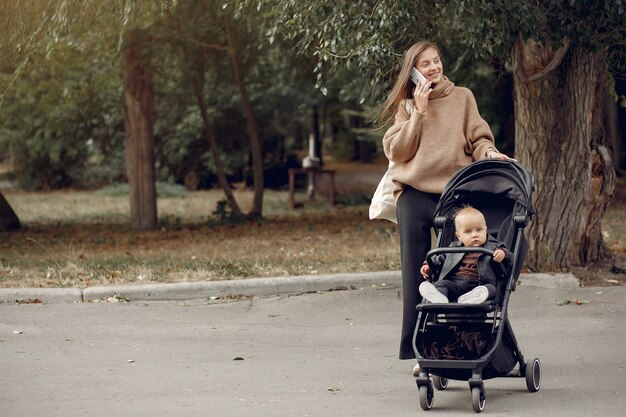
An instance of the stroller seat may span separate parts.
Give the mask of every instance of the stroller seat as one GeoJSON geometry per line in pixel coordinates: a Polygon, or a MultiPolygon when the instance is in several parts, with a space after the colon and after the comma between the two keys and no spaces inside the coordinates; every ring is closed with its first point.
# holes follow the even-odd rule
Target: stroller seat
{"type": "Polygon", "coordinates": [[[494,300],[488,300],[479,304],[444,303],[422,303],[417,305],[416,308],[418,312],[431,313],[447,313],[468,314],[486,312],[492,312],[498,309],[498,303],[494,300]]]}

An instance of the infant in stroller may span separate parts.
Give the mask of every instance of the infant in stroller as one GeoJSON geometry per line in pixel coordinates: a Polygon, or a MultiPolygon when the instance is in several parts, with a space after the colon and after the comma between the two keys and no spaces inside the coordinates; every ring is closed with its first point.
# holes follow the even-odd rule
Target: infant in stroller
{"type": "Polygon", "coordinates": [[[450,247],[482,247],[493,251],[493,256],[473,252],[467,253],[445,253],[433,256],[430,261],[439,271],[432,271],[426,260],[420,271],[426,280],[433,272],[440,279],[433,284],[425,280],[419,287],[419,292],[426,301],[433,303],[448,303],[449,299],[456,300],[460,303],[477,304],[495,298],[497,276],[507,272],[512,265],[512,255],[504,243],[498,241],[487,233],[487,225],[483,215],[479,210],[467,205],[456,211],[454,223],[456,240],[451,243],[450,247]],[[495,268],[493,262],[501,264],[501,268],[495,268]]]}

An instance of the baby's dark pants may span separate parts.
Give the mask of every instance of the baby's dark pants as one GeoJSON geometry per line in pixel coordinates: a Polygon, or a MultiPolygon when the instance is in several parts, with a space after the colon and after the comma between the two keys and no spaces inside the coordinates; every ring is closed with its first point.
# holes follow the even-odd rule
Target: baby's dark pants
{"type": "MultiPolygon", "coordinates": [[[[479,285],[478,279],[471,279],[453,276],[448,278],[437,281],[434,284],[438,291],[447,297],[451,301],[457,300],[459,296],[472,290],[479,285]]],[[[495,298],[496,292],[496,287],[491,284],[481,284],[487,288],[489,294],[488,299],[492,299],[495,298]]]]}

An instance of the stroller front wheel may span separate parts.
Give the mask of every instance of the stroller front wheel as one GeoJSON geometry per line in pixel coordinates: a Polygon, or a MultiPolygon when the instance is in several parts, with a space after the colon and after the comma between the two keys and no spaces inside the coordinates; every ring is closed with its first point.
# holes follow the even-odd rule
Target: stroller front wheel
{"type": "Polygon", "coordinates": [[[472,401],[472,405],[475,412],[478,413],[482,412],[484,410],[486,401],[484,387],[473,387],[471,390],[472,401]]]}
{"type": "Polygon", "coordinates": [[[420,405],[423,410],[430,410],[433,405],[434,389],[430,383],[427,385],[423,385],[419,386],[419,395],[420,405]]]}

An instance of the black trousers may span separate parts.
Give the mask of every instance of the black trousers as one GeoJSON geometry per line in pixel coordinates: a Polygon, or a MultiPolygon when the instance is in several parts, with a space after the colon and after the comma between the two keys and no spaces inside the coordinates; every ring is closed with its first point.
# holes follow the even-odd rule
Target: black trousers
{"type": "Polygon", "coordinates": [[[417,320],[416,305],[422,301],[418,289],[419,285],[424,281],[420,271],[427,252],[431,249],[431,231],[433,227],[433,215],[440,196],[439,194],[426,193],[415,189],[406,185],[397,202],[398,227],[400,238],[400,250],[402,274],[403,296],[403,312],[399,359],[415,359],[415,353],[412,346],[412,339],[417,320]]]}
{"type": "Polygon", "coordinates": [[[497,288],[492,284],[487,283],[485,284],[480,284],[478,279],[470,279],[462,277],[452,276],[435,282],[435,286],[439,292],[446,296],[450,300],[457,300],[458,297],[474,289],[479,285],[482,285],[486,287],[488,291],[488,299],[494,299],[497,291],[497,288]]]}

